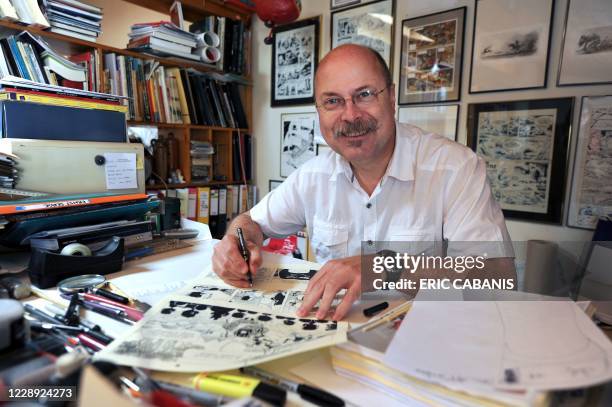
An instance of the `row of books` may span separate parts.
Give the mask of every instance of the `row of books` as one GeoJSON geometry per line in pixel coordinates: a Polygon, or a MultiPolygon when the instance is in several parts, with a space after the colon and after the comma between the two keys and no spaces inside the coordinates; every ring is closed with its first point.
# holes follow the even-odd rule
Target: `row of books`
{"type": "Polygon", "coordinates": [[[9,36],[0,40],[0,77],[13,76],[40,83],[74,88],[84,90],[90,90],[97,91],[97,79],[95,75],[96,68],[95,52],[90,52],[76,55],[70,60],[57,53],[41,38],[25,31],[18,34],[9,36]]]}
{"type": "Polygon", "coordinates": [[[249,47],[251,43],[251,31],[246,27],[244,22],[230,19],[225,17],[213,16],[208,16],[202,20],[191,24],[189,30],[193,33],[198,33],[213,32],[217,34],[220,40],[219,48],[221,52],[221,57],[216,65],[219,70],[240,75],[248,75],[250,65],[249,56],[251,51],[249,47]]]}
{"type": "Polygon", "coordinates": [[[252,208],[257,199],[257,186],[241,184],[242,185],[232,185],[217,187],[197,187],[168,190],[166,196],[179,198],[181,202],[181,216],[193,220],[208,224],[212,235],[215,238],[222,239],[228,224],[235,216],[252,208]]]}
{"type": "Polygon", "coordinates": [[[156,61],[109,53],[104,55],[104,68],[108,73],[106,92],[129,97],[129,116],[131,120],[167,123],[181,123],[236,128],[247,128],[248,124],[237,83],[213,80],[208,75],[174,67],[170,68],[161,65],[156,61]]]}

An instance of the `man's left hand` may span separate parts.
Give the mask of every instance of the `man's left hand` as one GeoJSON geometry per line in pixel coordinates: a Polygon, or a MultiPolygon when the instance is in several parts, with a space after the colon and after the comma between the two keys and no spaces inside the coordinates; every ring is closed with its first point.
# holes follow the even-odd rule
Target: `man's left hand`
{"type": "Polygon", "coordinates": [[[316,314],[316,318],[321,319],[325,319],[338,292],[343,289],[347,290],[341,303],[338,305],[332,318],[334,320],[340,320],[347,314],[350,309],[353,302],[357,300],[361,291],[361,256],[354,256],[341,259],[332,260],[324,264],[322,268],[316,273],[310,281],[306,290],[303,302],[297,313],[298,316],[303,317],[307,316],[313,307],[320,301],[319,308],[316,314]]]}

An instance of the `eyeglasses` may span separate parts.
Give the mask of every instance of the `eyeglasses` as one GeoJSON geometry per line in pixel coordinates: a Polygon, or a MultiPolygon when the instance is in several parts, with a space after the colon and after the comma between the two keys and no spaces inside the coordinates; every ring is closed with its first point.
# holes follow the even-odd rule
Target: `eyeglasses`
{"type": "Polygon", "coordinates": [[[390,84],[379,90],[369,89],[368,88],[357,91],[348,98],[344,98],[339,96],[329,96],[323,99],[316,107],[321,107],[327,111],[339,111],[345,108],[346,100],[350,99],[355,106],[360,107],[366,107],[376,102],[380,93],[389,88],[390,84]]]}

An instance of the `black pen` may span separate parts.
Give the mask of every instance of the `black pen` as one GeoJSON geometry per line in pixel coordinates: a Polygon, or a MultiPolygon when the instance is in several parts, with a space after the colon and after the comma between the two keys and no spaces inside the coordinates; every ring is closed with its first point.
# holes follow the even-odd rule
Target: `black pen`
{"type": "Polygon", "coordinates": [[[282,378],[256,367],[251,366],[239,369],[241,372],[248,375],[254,376],[267,382],[270,382],[277,385],[286,390],[299,394],[301,398],[319,406],[336,406],[341,407],[345,405],[344,401],[338,397],[321,389],[310,386],[309,385],[296,383],[282,378]]]}
{"type": "Polygon", "coordinates": [[[237,228],[236,231],[238,238],[239,243],[239,247],[241,254],[247,265],[247,275],[249,283],[252,288],[253,285],[253,281],[249,263],[250,263],[250,253],[247,248],[246,242],[241,228],[237,228]]]}

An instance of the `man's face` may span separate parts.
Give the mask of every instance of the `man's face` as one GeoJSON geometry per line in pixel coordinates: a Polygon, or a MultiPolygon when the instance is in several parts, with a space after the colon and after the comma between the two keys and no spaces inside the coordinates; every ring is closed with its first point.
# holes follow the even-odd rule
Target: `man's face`
{"type": "Polygon", "coordinates": [[[395,131],[394,115],[395,107],[394,86],[387,87],[381,71],[374,57],[366,52],[353,51],[355,52],[339,52],[324,62],[317,72],[315,94],[320,121],[321,133],[330,147],[354,165],[370,164],[390,156],[393,150],[395,131]],[[367,89],[377,92],[385,89],[375,97],[373,102],[365,104],[353,104],[351,96],[367,89]],[[326,110],[322,105],[323,101],[336,97],[346,98],[344,106],[331,111],[326,110]]]}

